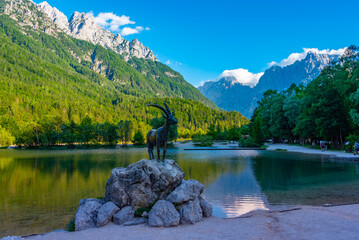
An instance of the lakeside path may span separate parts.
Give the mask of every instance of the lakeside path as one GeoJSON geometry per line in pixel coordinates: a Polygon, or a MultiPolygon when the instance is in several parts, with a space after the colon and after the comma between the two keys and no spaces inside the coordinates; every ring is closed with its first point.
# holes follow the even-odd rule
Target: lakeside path
{"type": "Polygon", "coordinates": [[[171,239],[196,239],[201,240],[216,239],[220,240],[235,239],[257,240],[262,239],[278,240],[297,239],[305,240],[308,239],[324,240],[359,239],[359,204],[348,205],[329,207],[303,207],[296,210],[288,211],[259,211],[251,212],[241,217],[229,219],[223,219],[212,217],[204,220],[193,225],[181,225],[176,227],[162,228],[156,228],[145,225],[129,226],[119,226],[112,224],[99,228],[88,229],[80,232],[52,232],[47,234],[28,237],[24,238],[27,240],[60,240],[64,239],[68,240],[83,239],[91,240],[100,239],[107,240],[126,239],[133,240],[141,239],[148,240],[156,239],[160,240],[171,239]]]}
{"type": "Polygon", "coordinates": [[[329,155],[335,157],[333,158],[341,159],[357,161],[359,160],[359,155],[353,155],[353,153],[347,153],[343,151],[333,151],[327,150],[322,152],[321,150],[316,149],[312,149],[304,147],[294,145],[284,144],[265,144],[268,146],[267,150],[285,149],[289,152],[295,152],[308,154],[312,154],[329,155]]]}

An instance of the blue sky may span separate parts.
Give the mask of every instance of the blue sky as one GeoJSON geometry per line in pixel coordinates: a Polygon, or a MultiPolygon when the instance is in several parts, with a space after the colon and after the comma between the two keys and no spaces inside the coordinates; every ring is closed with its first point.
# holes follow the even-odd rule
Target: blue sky
{"type": "MultiPolygon", "coordinates": [[[[305,0],[299,1],[261,1],[257,0],[247,1],[231,1],[227,0],[217,1],[174,0],[170,1],[118,0],[104,0],[100,1],[88,0],[46,0],[50,5],[59,9],[69,18],[74,11],[85,12],[92,12],[96,17],[100,13],[106,13],[111,12],[119,16],[125,15],[135,24],[120,27],[136,27],[150,28],[139,33],[125,36],[126,40],[138,39],[152,50],[161,62],[167,63],[174,69],[180,72],[191,84],[198,86],[201,81],[212,80],[218,77],[223,71],[241,68],[247,69],[253,73],[263,72],[271,61],[279,62],[287,57],[292,53],[303,53],[303,48],[336,49],[342,48],[352,44],[359,44],[359,22],[358,17],[359,1],[352,0],[326,1],[305,0]]],[[[35,0],[36,4],[43,1],[35,0]]]]}

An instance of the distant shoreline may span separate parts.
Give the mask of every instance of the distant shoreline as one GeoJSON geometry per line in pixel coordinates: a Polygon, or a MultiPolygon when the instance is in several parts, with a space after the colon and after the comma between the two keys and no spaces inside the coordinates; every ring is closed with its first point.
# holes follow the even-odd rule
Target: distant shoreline
{"type": "Polygon", "coordinates": [[[61,145],[43,146],[39,146],[29,147],[23,146],[19,148],[18,146],[3,147],[1,148],[0,149],[4,149],[25,150],[81,150],[102,149],[106,149],[127,148],[143,148],[148,146],[146,145],[140,145],[136,146],[132,144],[118,144],[114,145],[96,144],[88,144],[90,145],[84,144],[76,144],[72,146],[66,145],[61,145]]]}
{"type": "Polygon", "coordinates": [[[268,146],[267,150],[272,151],[281,151],[294,152],[307,154],[324,155],[328,156],[336,160],[357,161],[359,161],[359,155],[353,155],[353,153],[347,153],[343,151],[333,151],[327,150],[323,151],[316,149],[312,149],[300,146],[285,144],[265,144],[268,146]]]}

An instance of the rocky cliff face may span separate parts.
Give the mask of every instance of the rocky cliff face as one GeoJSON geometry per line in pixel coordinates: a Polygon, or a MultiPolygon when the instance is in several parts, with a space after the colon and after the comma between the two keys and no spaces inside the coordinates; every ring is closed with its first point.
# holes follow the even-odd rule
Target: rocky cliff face
{"type": "Polygon", "coordinates": [[[46,1],[36,5],[34,2],[27,0],[5,0],[5,4],[1,12],[8,15],[20,23],[45,32],[51,35],[55,35],[59,32],[63,32],[75,38],[91,42],[96,45],[97,44],[114,51],[122,55],[127,62],[132,57],[148,59],[155,61],[157,60],[152,51],[147,47],[146,47],[136,39],[130,42],[123,38],[118,34],[116,35],[109,31],[103,29],[95,22],[95,18],[92,16],[84,13],[74,12],[69,21],[61,11],[60,12],[57,8],[50,6],[46,1]]]}
{"type": "Polygon", "coordinates": [[[37,29],[51,35],[56,34],[57,30],[51,19],[46,16],[48,15],[41,11],[40,11],[39,7],[33,2],[28,0],[5,0],[0,6],[0,14],[4,14],[8,15],[13,19],[18,22],[20,26],[29,26],[34,29],[37,29]]]}
{"type": "Polygon", "coordinates": [[[55,7],[51,7],[47,2],[43,2],[37,5],[37,6],[43,10],[57,26],[59,28],[69,34],[69,23],[67,17],[60,11],[56,8],[55,7]]]}
{"type": "Polygon", "coordinates": [[[290,87],[291,84],[308,84],[312,80],[316,78],[320,73],[330,62],[339,58],[339,55],[320,54],[309,51],[305,58],[290,65],[283,67],[275,65],[266,70],[259,80],[258,84],[254,88],[237,83],[229,77],[222,78],[214,82],[207,82],[202,86],[198,88],[202,94],[214,102],[218,106],[226,110],[235,110],[240,112],[247,117],[251,117],[251,116],[258,102],[262,97],[264,92],[270,89],[281,91],[290,87]]]}

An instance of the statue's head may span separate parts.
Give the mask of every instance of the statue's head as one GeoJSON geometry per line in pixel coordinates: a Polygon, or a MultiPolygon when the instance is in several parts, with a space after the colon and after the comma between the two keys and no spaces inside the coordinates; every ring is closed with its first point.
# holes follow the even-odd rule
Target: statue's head
{"type": "Polygon", "coordinates": [[[156,104],[150,104],[152,103],[145,105],[147,106],[151,106],[156,107],[163,111],[164,114],[162,115],[167,121],[170,125],[174,125],[178,123],[178,122],[174,117],[172,113],[169,108],[165,102],[163,102],[165,107],[164,109],[163,107],[156,104]]]}

